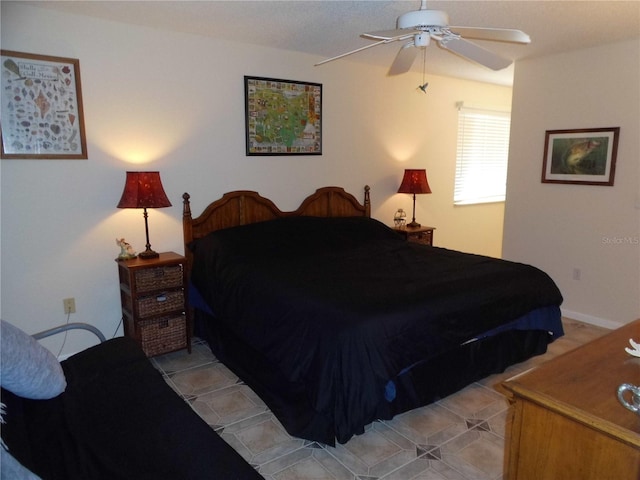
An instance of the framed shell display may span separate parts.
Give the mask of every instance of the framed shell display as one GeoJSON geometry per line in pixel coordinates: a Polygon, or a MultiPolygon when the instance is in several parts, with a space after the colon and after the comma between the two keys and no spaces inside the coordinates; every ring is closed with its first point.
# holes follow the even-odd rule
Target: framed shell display
{"type": "Polygon", "coordinates": [[[87,153],[81,90],[79,60],[75,59],[1,50],[0,68],[2,93],[1,118],[0,128],[2,136],[1,159],[87,159],[87,153]]]}

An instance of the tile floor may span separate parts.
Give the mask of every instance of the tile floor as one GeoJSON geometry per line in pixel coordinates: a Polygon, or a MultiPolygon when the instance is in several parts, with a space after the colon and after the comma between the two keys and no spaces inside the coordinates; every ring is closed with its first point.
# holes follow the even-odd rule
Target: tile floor
{"type": "Polygon", "coordinates": [[[376,422],[369,426],[363,435],[352,438],[347,444],[331,447],[292,437],[284,429],[257,395],[215,358],[205,343],[195,340],[191,356],[185,350],[153,358],[153,363],[163,374],[168,384],[190,403],[196,412],[268,480],[467,480],[502,479],[507,402],[497,386],[502,381],[604,334],[608,330],[564,318],[565,336],[550,345],[546,354],[511,367],[504,373],[486,378],[436,403],[396,416],[393,420],[376,422]]]}

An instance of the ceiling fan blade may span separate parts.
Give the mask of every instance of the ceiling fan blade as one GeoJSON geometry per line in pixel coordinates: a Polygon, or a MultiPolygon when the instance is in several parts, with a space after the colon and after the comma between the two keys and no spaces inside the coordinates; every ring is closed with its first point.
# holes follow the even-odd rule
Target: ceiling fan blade
{"type": "Polygon", "coordinates": [[[494,28],[466,27],[456,26],[450,26],[448,30],[465,38],[496,41],[527,44],[531,42],[529,35],[519,30],[512,29],[494,28]]]}
{"type": "Polygon", "coordinates": [[[376,46],[382,44],[388,43],[396,39],[392,40],[380,40],[376,42],[359,48],[339,55],[329,58],[314,64],[314,66],[318,66],[344,57],[376,46]]]}
{"type": "Polygon", "coordinates": [[[438,39],[438,44],[443,48],[451,51],[467,59],[485,66],[493,70],[500,70],[509,66],[513,61],[502,57],[473,43],[460,38],[449,37],[442,39],[438,39]]]}
{"type": "Polygon", "coordinates": [[[404,45],[398,52],[388,72],[389,76],[397,75],[405,73],[409,71],[417,55],[418,49],[414,45],[413,41],[404,45]]]}
{"type": "Polygon", "coordinates": [[[390,40],[401,40],[409,38],[417,34],[422,33],[418,30],[400,29],[393,30],[388,30],[369,32],[362,34],[361,37],[379,40],[383,39],[390,40]]]}

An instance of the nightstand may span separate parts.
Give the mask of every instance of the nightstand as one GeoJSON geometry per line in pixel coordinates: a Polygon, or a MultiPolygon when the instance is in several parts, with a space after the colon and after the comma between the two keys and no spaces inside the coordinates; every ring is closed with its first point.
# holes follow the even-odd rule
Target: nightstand
{"type": "Polygon", "coordinates": [[[392,229],[401,235],[408,241],[422,244],[432,246],[433,244],[433,233],[436,227],[425,226],[415,227],[411,227],[405,226],[403,227],[395,227],[392,229]]]}
{"type": "Polygon", "coordinates": [[[186,301],[185,257],[173,252],[160,253],[159,258],[146,260],[138,258],[127,260],[118,260],[119,279],[124,329],[125,335],[134,338],[141,346],[145,354],[149,357],[186,348],[191,354],[191,326],[186,301]]]}

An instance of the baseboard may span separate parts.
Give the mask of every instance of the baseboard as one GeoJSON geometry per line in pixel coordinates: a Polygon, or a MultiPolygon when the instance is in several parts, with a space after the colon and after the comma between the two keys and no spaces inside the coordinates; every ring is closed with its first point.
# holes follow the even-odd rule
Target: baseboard
{"type": "Polygon", "coordinates": [[[597,326],[609,329],[615,329],[619,328],[624,325],[610,320],[592,316],[568,310],[561,308],[562,316],[579,321],[591,324],[597,326]]]}

